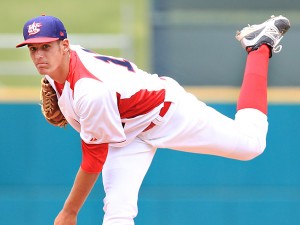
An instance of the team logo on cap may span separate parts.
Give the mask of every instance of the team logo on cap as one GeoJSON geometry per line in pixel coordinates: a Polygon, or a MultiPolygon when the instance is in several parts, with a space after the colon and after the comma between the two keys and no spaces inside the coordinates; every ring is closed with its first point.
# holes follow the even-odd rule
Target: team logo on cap
{"type": "Polygon", "coordinates": [[[36,33],[40,32],[40,27],[43,25],[40,23],[33,22],[32,24],[28,26],[28,32],[29,36],[31,35],[38,34],[36,33]]]}

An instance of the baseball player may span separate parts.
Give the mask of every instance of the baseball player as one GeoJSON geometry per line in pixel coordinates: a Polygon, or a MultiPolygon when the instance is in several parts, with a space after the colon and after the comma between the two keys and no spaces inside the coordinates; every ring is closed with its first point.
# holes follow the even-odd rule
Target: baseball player
{"type": "Polygon", "coordinates": [[[70,125],[80,133],[82,154],[82,161],[70,193],[54,222],[55,225],[75,225],[80,210],[101,172],[105,192],[103,225],[133,225],[138,211],[138,192],[157,149],[165,148],[201,154],[207,154],[241,160],[250,160],[261,154],[265,150],[268,126],[267,115],[267,92],[268,64],[273,52],[281,51],[280,40],[290,27],[290,21],[282,16],[272,17],[261,24],[246,27],[237,33],[236,37],[248,54],[244,73],[244,77],[237,103],[237,111],[234,119],[229,118],[210,107],[187,91],[172,78],[150,74],[140,69],[134,64],[125,59],[101,55],[77,45],[70,45],[65,27],[59,19],[51,16],[39,16],[26,22],[23,31],[24,41],[15,47],[27,46],[32,60],[37,70],[42,75],[42,109],[44,114],[58,111],[62,116],[45,117],[51,123],[60,117],[65,122],[53,124],[60,126],[70,125]],[[48,94],[45,85],[54,89],[54,95],[48,94]],[[51,110],[47,109],[50,104],[51,110]]]}

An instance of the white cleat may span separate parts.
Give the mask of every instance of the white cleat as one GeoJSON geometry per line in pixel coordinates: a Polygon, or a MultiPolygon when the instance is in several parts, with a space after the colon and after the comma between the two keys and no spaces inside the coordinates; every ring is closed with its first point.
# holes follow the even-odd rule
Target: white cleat
{"type": "Polygon", "coordinates": [[[290,24],[289,20],[285,17],[281,16],[281,15],[276,17],[273,15],[270,19],[260,24],[253,25],[249,25],[236,33],[236,39],[241,42],[242,46],[248,53],[259,48],[262,44],[266,44],[271,48],[270,58],[272,55],[272,51],[276,53],[281,51],[282,47],[281,45],[278,45],[283,36],[288,30],[290,28],[290,24]]]}

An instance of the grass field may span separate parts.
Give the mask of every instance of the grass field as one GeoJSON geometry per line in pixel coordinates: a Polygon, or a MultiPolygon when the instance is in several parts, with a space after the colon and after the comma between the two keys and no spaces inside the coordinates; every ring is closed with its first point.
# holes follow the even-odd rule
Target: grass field
{"type": "MultiPolygon", "coordinates": [[[[20,35],[20,41],[22,41],[22,31],[24,23],[31,18],[43,14],[52,15],[61,19],[65,24],[68,34],[77,33],[81,33],[116,34],[121,33],[125,30],[133,35],[135,58],[135,63],[141,67],[147,69],[148,67],[148,40],[149,36],[148,21],[148,9],[147,0],[116,0],[112,1],[98,0],[70,0],[60,1],[56,0],[48,1],[38,1],[30,0],[26,1],[20,0],[11,1],[7,0],[2,0],[0,11],[0,25],[2,34],[8,33],[20,35]],[[128,20],[128,15],[124,16],[124,10],[132,16],[131,21],[124,21],[125,16],[128,20]]],[[[31,74],[19,76],[7,74],[0,75],[0,87],[15,86],[39,86],[40,75],[36,74],[31,74]]],[[[27,49],[0,49],[0,61],[30,61],[27,49]]],[[[115,50],[106,49],[100,50],[102,54],[108,54],[118,56],[119,52],[115,50]]],[[[72,43],[76,45],[81,43],[72,43]]]]}

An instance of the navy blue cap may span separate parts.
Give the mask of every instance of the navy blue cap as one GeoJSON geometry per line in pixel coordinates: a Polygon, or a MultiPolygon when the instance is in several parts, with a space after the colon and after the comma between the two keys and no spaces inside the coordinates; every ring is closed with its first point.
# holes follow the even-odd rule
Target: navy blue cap
{"type": "Polygon", "coordinates": [[[23,30],[24,42],[21,43],[15,46],[18,48],[26,45],[28,44],[52,42],[58,40],[62,40],[67,38],[67,33],[65,28],[62,22],[57,18],[52,16],[47,16],[43,15],[38,17],[33,18],[26,22],[23,28],[23,30]]]}

